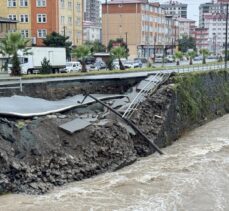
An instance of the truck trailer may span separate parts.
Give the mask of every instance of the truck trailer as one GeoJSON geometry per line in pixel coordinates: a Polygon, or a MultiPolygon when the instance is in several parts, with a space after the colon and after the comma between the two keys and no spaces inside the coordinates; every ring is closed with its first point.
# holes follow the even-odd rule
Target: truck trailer
{"type": "MultiPolygon", "coordinates": [[[[24,74],[31,74],[35,72],[39,72],[42,67],[41,64],[44,59],[45,58],[50,61],[50,65],[52,69],[52,73],[59,72],[60,69],[65,68],[66,62],[66,49],[62,47],[31,47],[29,51],[29,55],[24,55],[22,51],[18,51],[18,56],[20,61],[21,73],[24,74]]],[[[11,71],[12,63],[8,65],[9,71],[10,73],[11,71]]]]}

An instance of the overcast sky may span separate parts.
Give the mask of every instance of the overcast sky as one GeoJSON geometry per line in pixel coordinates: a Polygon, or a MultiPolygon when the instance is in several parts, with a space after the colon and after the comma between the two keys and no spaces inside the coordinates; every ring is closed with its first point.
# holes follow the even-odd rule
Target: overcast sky
{"type": "MultiPolygon", "coordinates": [[[[197,22],[198,25],[199,15],[199,9],[198,9],[200,4],[202,3],[211,2],[211,0],[175,0],[181,2],[188,4],[188,18],[198,21],[197,22]]],[[[156,1],[162,3],[170,1],[168,0],[154,0],[156,3],[156,1]]],[[[103,2],[105,2],[105,0],[100,0],[103,2]]]]}

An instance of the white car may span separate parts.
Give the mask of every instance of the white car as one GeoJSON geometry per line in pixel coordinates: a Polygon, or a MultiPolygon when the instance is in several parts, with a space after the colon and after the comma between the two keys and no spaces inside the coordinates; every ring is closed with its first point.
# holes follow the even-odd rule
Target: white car
{"type": "Polygon", "coordinates": [[[73,72],[77,72],[81,70],[82,70],[82,66],[80,62],[76,61],[78,62],[68,62],[66,63],[66,67],[60,71],[63,72],[67,72],[65,73],[73,72]]]}

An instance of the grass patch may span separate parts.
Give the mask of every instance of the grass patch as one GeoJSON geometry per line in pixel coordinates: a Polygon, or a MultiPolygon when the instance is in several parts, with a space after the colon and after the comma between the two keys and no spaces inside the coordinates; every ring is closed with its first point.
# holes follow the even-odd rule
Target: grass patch
{"type": "Polygon", "coordinates": [[[192,122],[197,122],[202,119],[209,116],[214,115],[216,111],[220,108],[229,109],[229,84],[227,81],[228,79],[225,80],[225,77],[228,77],[228,72],[220,70],[220,71],[196,72],[185,74],[180,74],[176,75],[173,79],[175,84],[174,88],[176,93],[179,104],[179,112],[181,112],[183,117],[188,118],[192,122]],[[210,84],[206,84],[218,79],[218,81],[212,83],[214,84],[217,83],[217,86],[213,85],[213,88],[210,84]]]}

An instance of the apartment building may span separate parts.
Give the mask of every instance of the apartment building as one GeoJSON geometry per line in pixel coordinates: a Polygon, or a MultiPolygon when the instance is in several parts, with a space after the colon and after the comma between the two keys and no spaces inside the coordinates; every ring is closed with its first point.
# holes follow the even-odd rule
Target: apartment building
{"type": "Polygon", "coordinates": [[[226,3],[229,3],[229,1],[227,0],[213,0],[213,1],[206,3],[200,5],[199,8],[199,27],[206,27],[205,22],[205,16],[208,15],[220,14],[224,14],[226,10],[226,3]]]}
{"type": "Polygon", "coordinates": [[[179,23],[179,36],[180,38],[184,36],[189,36],[187,37],[194,36],[194,32],[196,27],[195,24],[196,22],[193,20],[185,18],[178,18],[176,19],[179,23]]]}
{"type": "Polygon", "coordinates": [[[196,41],[196,46],[198,50],[203,49],[208,49],[209,44],[208,43],[209,38],[208,35],[208,28],[196,28],[194,32],[194,36],[196,41]]]}
{"type": "Polygon", "coordinates": [[[130,0],[126,1],[118,0],[112,0],[106,4],[102,4],[102,34],[103,44],[107,46],[109,40],[113,39],[122,38],[127,41],[130,57],[139,57],[152,58],[155,53],[162,53],[166,49],[171,48],[174,44],[177,39],[175,36],[179,34],[178,31],[178,25],[175,24],[176,21],[171,17],[167,17],[164,12],[160,7],[159,3],[150,3],[146,0],[130,0]]]}
{"type": "Polygon", "coordinates": [[[59,32],[63,35],[68,36],[70,37],[70,41],[76,46],[82,44],[83,40],[83,0],[60,0],[59,9],[59,32]]]}
{"type": "Polygon", "coordinates": [[[88,21],[93,22],[98,25],[100,25],[100,8],[101,2],[98,0],[84,0],[84,21],[88,21]]]}
{"type": "Polygon", "coordinates": [[[32,40],[32,44],[38,46],[43,45],[43,40],[47,35],[54,31],[58,32],[66,36],[70,37],[69,41],[72,41],[73,45],[78,45],[82,43],[83,35],[82,27],[83,21],[83,0],[1,0],[0,3],[1,10],[0,11],[0,16],[7,17],[12,20],[18,20],[18,25],[17,30],[20,31],[23,36],[32,40]]]}
{"type": "Polygon", "coordinates": [[[93,42],[97,40],[97,41],[101,42],[101,27],[97,25],[94,24],[94,22],[88,21],[84,21],[83,26],[84,35],[83,33],[84,39],[83,37],[84,42],[87,41],[93,42]]]}
{"type": "Polygon", "coordinates": [[[18,21],[17,28],[17,30],[21,32],[24,37],[32,37],[31,28],[31,22],[32,24],[31,17],[31,1],[29,0],[1,0],[0,3],[0,16],[6,18],[8,18],[14,21],[18,21]]]}
{"type": "Polygon", "coordinates": [[[171,0],[166,3],[161,4],[161,8],[164,9],[167,15],[172,15],[173,17],[180,18],[187,18],[187,4],[184,4],[177,1],[176,1],[171,0]]]}

